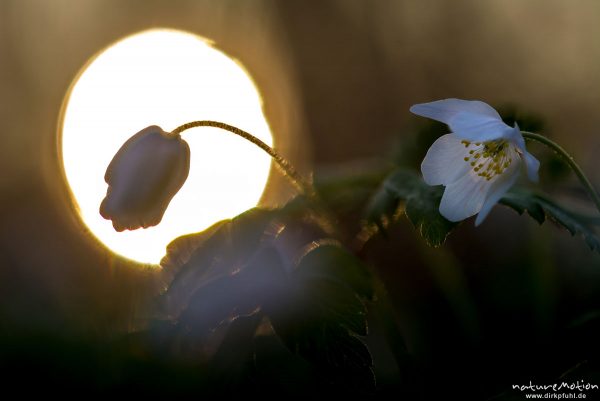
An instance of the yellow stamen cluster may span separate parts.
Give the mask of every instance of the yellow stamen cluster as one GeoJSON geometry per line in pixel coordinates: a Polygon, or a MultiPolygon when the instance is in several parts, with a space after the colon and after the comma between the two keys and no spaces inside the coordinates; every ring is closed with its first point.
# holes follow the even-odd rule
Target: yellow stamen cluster
{"type": "Polygon", "coordinates": [[[469,163],[475,173],[479,176],[489,181],[496,176],[501,174],[509,167],[512,162],[512,158],[507,154],[508,146],[508,142],[503,140],[484,142],[485,143],[478,142],[474,143],[464,140],[460,142],[468,149],[468,156],[464,157],[464,161],[469,163]]]}

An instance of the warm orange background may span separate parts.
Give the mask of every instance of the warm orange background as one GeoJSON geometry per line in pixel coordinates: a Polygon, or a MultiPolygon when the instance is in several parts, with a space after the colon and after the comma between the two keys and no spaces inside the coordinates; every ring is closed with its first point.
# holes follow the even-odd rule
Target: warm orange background
{"type": "Polygon", "coordinates": [[[129,34],[153,27],[168,27],[188,30],[214,40],[217,46],[246,65],[264,95],[266,112],[283,153],[305,166],[319,167],[329,163],[382,155],[393,138],[416,121],[408,112],[410,104],[448,97],[481,99],[494,104],[513,102],[546,116],[554,135],[579,157],[594,182],[600,181],[596,164],[600,115],[600,1],[529,0],[450,0],[397,1],[341,0],[315,1],[235,0],[0,0],[0,132],[0,294],[11,302],[2,302],[1,312],[11,320],[59,313],[67,322],[99,329],[107,326],[132,327],[131,311],[140,307],[139,301],[153,287],[154,273],[131,267],[93,244],[70,213],[57,159],[56,134],[61,102],[73,78],[89,58],[109,44],[129,34]]]}

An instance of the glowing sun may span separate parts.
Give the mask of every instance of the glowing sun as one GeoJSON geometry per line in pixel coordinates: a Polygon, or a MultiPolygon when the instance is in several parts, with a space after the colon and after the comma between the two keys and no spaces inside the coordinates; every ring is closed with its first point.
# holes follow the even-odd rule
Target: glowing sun
{"type": "Polygon", "coordinates": [[[116,232],[111,223],[100,216],[99,206],[106,193],[105,170],[115,153],[130,136],[150,125],[159,125],[167,132],[184,123],[196,120],[217,120],[240,127],[271,145],[272,137],[261,107],[261,98],[251,78],[239,64],[213,47],[203,38],[186,32],[170,30],[151,30],[125,38],[103,51],[87,64],[73,84],[65,100],[61,129],[60,144],[65,175],[81,219],[98,239],[115,253],[143,263],[157,263],[164,254],[166,245],[178,236],[203,230],[218,220],[234,216],[257,204],[267,182],[271,160],[264,152],[235,135],[213,128],[195,128],[182,134],[191,148],[191,167],[189,177],[180,192],[175,196],[158,226],[134,231],[116,232]]]}

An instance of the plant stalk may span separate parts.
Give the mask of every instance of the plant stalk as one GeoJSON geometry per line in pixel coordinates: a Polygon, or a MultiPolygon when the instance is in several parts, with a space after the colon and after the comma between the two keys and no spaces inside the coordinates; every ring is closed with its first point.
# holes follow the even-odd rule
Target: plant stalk
{"type": "Polygon", "coordinates": [[[558,154],[566,162],[576,175],[600,213],[600,198],[587,177],[579,165],[575,161],[573,157],[563,148],[558,144],[543,135],[525,131],[521,131],[524,138],[538,142],[548,147],[558,154]]]}

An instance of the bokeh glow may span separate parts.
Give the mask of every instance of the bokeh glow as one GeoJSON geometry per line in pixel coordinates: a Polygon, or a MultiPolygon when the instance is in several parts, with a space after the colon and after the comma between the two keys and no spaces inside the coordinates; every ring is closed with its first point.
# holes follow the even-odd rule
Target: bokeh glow
{"type": "Polygon", "coordinates": [[[104,51],[89,64],[72,87],[64,108],[61,147],[65,174],[81,217],[94,235],[111,250],[125,257],[144,263],[158,263],[165,252],[166,245],[178,236],[203,230],[217,221],[232,217],[257,204],[267,182],[271,160],[263,151],[233,134],[213,128],[195,128],[181,134],[191,148],[191,169],[186,184],[172,200],[159,226],[119,233],[114,230],[111,223],[100,216],[99,206],[106,193],[105,170],[115,153],[128,138],[147,126],[155,124],[168,131],[186,122],[205,119],[220,121],[237,126],[251,133],[268,144],[272,144],[272,137],[261,107],[261,98],[251,79],[241,66],[199,36],[175,30],[151,30],[125,38],[104,51]]]}

